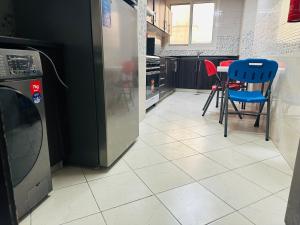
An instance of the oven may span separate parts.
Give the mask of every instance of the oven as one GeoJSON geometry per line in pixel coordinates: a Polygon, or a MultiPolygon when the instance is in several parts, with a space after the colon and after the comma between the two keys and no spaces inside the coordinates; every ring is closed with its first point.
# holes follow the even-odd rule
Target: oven
{"type": "Polygon", "coordinates": [[[155,56],[147,56],[146,59],[146,109],[147,109],[156,104],[159,100],[159,95],[160,75],[160,58],[155,56]]]}

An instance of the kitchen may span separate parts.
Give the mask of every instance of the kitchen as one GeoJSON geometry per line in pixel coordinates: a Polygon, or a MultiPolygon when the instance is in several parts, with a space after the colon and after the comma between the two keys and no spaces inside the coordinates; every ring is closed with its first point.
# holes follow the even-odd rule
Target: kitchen
{"type": "Polygon", "coordinates": [[[298,92],[300,45],[300,0],[92,0],[87,2],[54,0],[46,2],[35,0],[3,0],[0,4],[0,122],[1,171],[0,177],[1,199],[1,225],[193,225],[285,225],[299,224],[299,155],[300,117],[298,92]]]}

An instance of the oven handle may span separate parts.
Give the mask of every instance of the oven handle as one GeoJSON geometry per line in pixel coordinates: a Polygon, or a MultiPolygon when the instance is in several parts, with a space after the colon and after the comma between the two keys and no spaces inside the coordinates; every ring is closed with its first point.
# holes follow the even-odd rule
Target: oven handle
{"type": "Polygon", "coordinates": [[[158,67],[148,67],[145,69],[149,70],[160,69],[160,66],[156,66],[158,67]]]}
{"type": "Polygon", "coordinates": [[[157,75],[161,74],[160,73],[160,71],[154,71],[152,72],[146,72],[146,76],[157,75]]]}

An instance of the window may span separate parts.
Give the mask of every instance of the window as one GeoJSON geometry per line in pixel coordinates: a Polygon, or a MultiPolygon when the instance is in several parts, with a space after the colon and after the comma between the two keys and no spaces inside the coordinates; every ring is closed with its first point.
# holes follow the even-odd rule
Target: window
{"type": "Polygon", "coordinates": [[[214,12],[215,8],[215,3],[200,3],[196,4],[173,5],[171,6],[172,18],[172,33],[170,39],[170,45],[189,44],[198,44],[211,43],[213,39],[214,12]]]}
{"type": "Polygon", "coordinates": [[[171,6],[172,18],[172,34],[170,38],[170,43],[173,44],[187,44],[189,43],[189,39],[190,19],[190,5],[174,5],[176,6],[171,6]]]}
{"type": "Polygon", "coordinates": [[[202,4],[194,4],[193,7],[193,12],[192,33],[192,43],[211,43],[212,41],[213,28],[214,16],[214,7],[215,7],[214,3],[204,3],[202,4]]]}

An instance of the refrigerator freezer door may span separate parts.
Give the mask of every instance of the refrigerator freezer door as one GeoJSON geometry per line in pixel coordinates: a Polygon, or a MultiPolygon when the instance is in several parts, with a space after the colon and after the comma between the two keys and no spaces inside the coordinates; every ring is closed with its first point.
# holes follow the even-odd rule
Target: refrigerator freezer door
{"type": "Polygon", "coordinates": [[[139,119],[138,110],[138,62],[137,27],[137,12],[135,8],[131,6],[123,0],[102,0],[102,26],[103,38],[102,42],[103,48],[104,92],[106,124],[106,151],[104,147],[100,153],[100,161],[102,166],[109,166],[135,141],[138,136],[139,119]]]}

